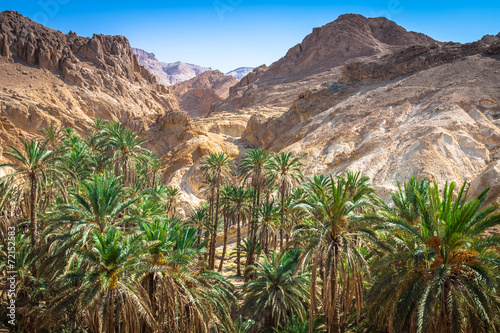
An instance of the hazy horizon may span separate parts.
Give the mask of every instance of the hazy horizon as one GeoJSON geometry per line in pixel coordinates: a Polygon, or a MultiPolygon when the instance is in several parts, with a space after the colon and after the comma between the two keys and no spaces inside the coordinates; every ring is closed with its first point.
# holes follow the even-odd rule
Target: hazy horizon
{"type": "Polygon", "coordinates": [[[348,5],[329,1],[310,1],[306,4],[302,1],[261,1],[227,0],[175,2],[169,1],[138,2],[126,1],[98,2],[94,0],[84,2],[72,0],[59,0],[19,1],[5,0],[0,4],[0,10],[14,10],[48,27],[67,33],[71,30],[81,36],[90,37],[94,34],[122,35],[128,38],[132,47],[154,53],[159,61],[170,63],[180,61],[227,72],[240,67],[256,67],[264,64],[269,65],[286,54],[287,50],[303,40],[313,29],[334,21],[340,14],[355,13],[370,17],[385,16],[408,30],[420,32],[440,41],[472,42],[487,34],[498,34],[500,30],[498,19],[500,15],[500,5],[484,1],[469,2],[461,1],[439,3],[429,1],[396,0],[376,1],[355,1],[348,5]]]}

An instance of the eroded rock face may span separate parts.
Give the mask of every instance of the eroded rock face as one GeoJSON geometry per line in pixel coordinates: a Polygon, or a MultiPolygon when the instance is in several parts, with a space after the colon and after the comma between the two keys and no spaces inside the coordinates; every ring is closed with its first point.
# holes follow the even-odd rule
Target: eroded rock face
{"type": "Polygon", "coordinates": [[[360,15],[349,14],[341,16],[336,20],[320,28],[316,28],[300,43],[290,49],[285,56],[268,67],[262,66],[257,68],[241,80],[231,91],[229,98],[214,105],[214,111],[227,111],[259,105],[289,107],[299,94],[306,90],[324,82],[337,80],[341,75],[340,68],[347,62],[357,58],[376,58],[382,55],[391,53],[409,45],[422,45],[438,43],[431,38],[419,33],[409,32],[395,23],[385,18],[366,18],[360,15]]]}
{"type": "Polygon", "coordinates": [[[394,188],[396,181],[404,181],[413,175],[420,178],[435,179],[440,183],[447,181],[471,181],[473,192],[491,183],[493,200],[497,202],[497,193],[500,189],[497,163],[500,158],[500,55],[497,38],[489,38],[490,43],[481,42],[463,45],[445,45],[412,47],[367,63],[348,64],[340,81],[325,84],[302,94],[293,104],[290,110],[281,116],[267,119],[256,117],[250,120],[242,139],[255,146],[262,146],[273,151],[286,150],[302,157],[308,174],[319,173],[335,173],[347,170],[358,170],[369,176],[384,192],[394,188]]]}
{"type": "Polygon", "coordinates": [[[91,38],[80,37],[73,33],[65,34],[45,27],[13,11],[0,12],[0,103],[2,107],[0,113],[4,130],[0,134],[0,145],[18,144],[22,138],[41,134],[39,130],[52,123],[61,126],[72,126],[84,132],[94,118],[101,118],[111,120],[119,120],[139,131],[146,133],[151,125],[155,125],[155,119],[170,111],[179,109],[177,101],[165,86],[158,85],[156,78],[139,64],[136,56],[132,55],[128,40],[122,36],[95,35],[91,38]]]}
{"type": "Polygon", "coordinates": [[[207,115],[210,111],[212,104],[228,97],[230,88],[239,82],[235,77],[223,74],[223,73],[217,70],[215,71],[207,71],[189,80],[177,84],[171,87],[171,92],[177,97],[181,109],[186,111],[190,117],[201,117],[207,115]]]}

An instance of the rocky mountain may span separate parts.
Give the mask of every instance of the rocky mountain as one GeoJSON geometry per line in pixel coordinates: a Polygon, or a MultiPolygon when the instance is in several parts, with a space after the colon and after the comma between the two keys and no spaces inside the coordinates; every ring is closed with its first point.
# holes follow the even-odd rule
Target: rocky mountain
{"type": "Polygon", "coordinates": [[[366,18],[360,15],[349,14],[341,16],[336,20],[320,28],[315,28],[311,34],[305,37],[303,41],[290,49],[286,55],[268,67],[264,65],[256,68],[231,89],[229,98],[215,105],[214,111],[230,111],[258,105],[289,107],[295,98],[304,90],[327,81],[337,79],[340,75],[340,67],[347,62],[357,58],[378,57],[398,50],[408,45],[434,43],[434,39],[419,33],[409,32],[395,23],[383,17],[375,18],[366,18]]]}
{"type": "Polygon", "coordinates": [[[240,80],[248,74],[253,71],[254,68],[252,67],[240,67],[225,74],[227,75],[231,75],[240,80]]]}
{"type": "MultiPolygon", "coordinates": [[[[48,29],[15,12],[2,12],[0,18],[0,148],[10,144],[18,145],[23,138],[38,135],[41,128],[53,123],[86,131],[94,118],[120,120],[149,140],[149,148],[160,155],[164,164],[164,182],[182,189],[182,200],[187,210],[199,203],[202,178],[200,164],[208,153],[223,150],[237,161],[252,147],[264,147],[269,151],[288,150],[303,158],[306,175],[340,172],[346,170],[360,171],[369,176],[387,199],[389,190],[412,175],[437,180],[470,181],[473,192],[491,185],[492,202],[500,199],[500,34],[487,36],[477,42],[467,44],[441,43],[421,34],[409,32],[384,18],[368,19],[358,15],[346,15],[314,31],[272,66],[256,68],[239,82],[217,71],[208,71],[189,81],[167,88],[157,83],[156,77],[140,64],[125,37],[96,35],[85,38],[48,29]],[[205,115],[193,119],[180,108],[193,115],[205,115]],[[212,112],[206,114],[210,103],[212,112]]],[[[153,60],[155,56],[144,52],[138,57],[153,60]]]]}
{"type": "MultiPolygon", "coordinates": [[[[369,176],[385,199],[389,199],[389,191],[396,189],[396,181],[405,181],[411,176],[437,180],[440,184],[446,181],[469,182],[472,194],[491,185],[490,201],[500,202],[500,34],[487,36],[477,42],[467,44],[441,43],[423,35],[410,32],[383,18],[368,19],[355,15],[347,15],[313,32],[298,46],[291,49],[286,56],[269,67],[258,67],[230,90],[230,96],[225,100],[217,102],[208,116],[195,121],[197,127],[217,134],[230,144],[236,144],[239,151],[235,156],[234,146],[226,151],[238,160],[252,147],[264,147],[268,151],[290,151],[303,158],[306,176],[316,173],[333,174],[347,170],[359,171],[369,176]]],[[[190,166],[172,173],[169,179],[185,184],[184,189],[190,193],[199,193],[199,162],[191,159],[190,166]]]]}
{"type": "Polygon", "coordinates": [[[296,99],[289,111],[280,116],[268,118],[263,114],[252,116],[242,138],[246,142],[272,151],[287,150],[303,158],[307,173],[335,173],[347,170],[358,170],[369,176],[386,193],[395,186],[395,181],[404,181],[413,175],[420,178],[434,179],[441,183],[448,181],[471,181],[473,191],[493,185],[491,200],[499,200],[500,184],[500,33],[497,37],[489,36],[478,42],[463,45],[455,43],[419,45],[408,47],[386,55],[376,60],[351,62],[343,66],[340,78],[305,92],[296,99]]]}
{"type": "Polygon", "coordinates": [[[132,48],[132,53],[138,57],[139,63],[147,69],[151,73],[157,77],[160,83],[169,86],[188,80],[202,73],[211,69],[179,61],[174,63],[167,63],[158,61],[153,53],[149,53],[141,49],[132,48]]]}
{"type": "Polygon", "coordinates": [[[216,69],[215,71],[207,71],[189,80],[171,86],[171,92],[177,97],[181,109],[187,112],[188,115],[193,118],[207,115],[209,113],[211,105],[216,102],[226,98],[229,96],[229,89],[239,81],[234,76],[226,75],[216,69]]]}
{"type": "Polygon", "coordinates": [[[165,150],[175,144],[178,135],[188,135],[190,131],[189,119],[186,114],[180,111],[177,100],[165,86],[157,84],[157,78],[139,64],[137,57],[132,54],[128,40],[122,36],[95,35],[91,38],[78,37],[76,33],[65,34],[45,27],[13,11],[0,12],[0,147],[4,150],[7,144],[19,145],[22,139],[40,135],[40,130],[51,124],[62,126],[70,126],[81,132],[85,131],[90,127],[93,120],[97,118],[120,121],[151,139],[151,147],[165,150]],[[176,129],[175,135],[163,135],[172,129],[176,129]],[[163,139],[155,140],[156,136],[168,137],[169,143],[163,139]]]}

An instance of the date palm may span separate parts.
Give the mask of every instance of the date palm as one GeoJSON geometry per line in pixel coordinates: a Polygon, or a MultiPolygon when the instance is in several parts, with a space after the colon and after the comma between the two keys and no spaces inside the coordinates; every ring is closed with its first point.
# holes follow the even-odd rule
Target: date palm
{"type": "Polygon", "coordinates": [[[148,327],[156,328],[156,325],[147,293],[138,281],[151,267],[145,256],[149,248],[154,245],[145,243],[140,234],[124,235],[115,228],[109,228],[103,234],[98,230],[92,230],[91,235],[92,246],[82,248],[77,251],[80,257],[84,259],[78,271],[65,274],[57,281],[61,286],[61,293],[54,301],[49,310],[52,313],[57,313],[72,304],[85,313],[86,320],[90,332],[140,332],[142,322],[148,327]]]}
{"type": "Polygon", "coordinates": [[[147,140],[142,140],[132,131],[124,127],[118,128],[115,126],[111,126],[107,133],[109,136],[107,140],[107,146],[114,150],[113,159],[115,161],[117,170],[121,170],[123,177],[122,181],[125,186],[129,186],[135,179],[136,175],[135,169],[137,164],[141,162],[143,158],[144,150],[141,146],[147,140]]]}
{"type": "Polygon", "coordinates": [[[248,189],[238,186],[231,185],[228,190],[224,199],[225,203],[225,209],[230,218],[236,221],[237,231],[236,254],[237,276],[241,276],[241,253],[240,249],[241,245],[241,228],[244,222],[248,220],[251,216],[251,200],[253,196],[253,189],[248,189]]]}
{"type": "MultiPolygon", "coordinates": [[[[264,186],[265,186],[270,182],[268,170],[269,171],[270,158],[271,156],[262,149],[253,149],[247,153],[246,157],[242,161],[238,168],[239,173],[244,185],[249,182],[254,191],[254,195],[252,205],[253,216],[250,222],[249,235],[252,241],[249,253],[247,254],[246,267],[253,265],[255,261],[254,254],[254,247],[257,243],[256,239],[257,235],[256,224],[257,221],[256,208],[260,206],[261,192],[264,186]]],[[[250,275],[246,274],[246,278],[247,282],[250,275]]]]}
{"type": "Polygon", "coordinates": [[[272,155],[269,166],[269,171],[270,175],[277,184],[278,186],[278,198],[281,204],[281,208],[280,212],[281,216],[280,237],[280,249],[283,249],[283,237],[284,239],[283,231],[285,227],[285,200],[290,194],[295,184],[297,184],[303,180],[302,172],[300,168],[302,164],[299,157],[292,158],[292,153],[279,152],[281,153],[272,155]]]}
{"type": "Polygon", "coordinates": [[[13,163],[5,163],[0,165],[0,167],[8,167],[13,168],[13,172],[10,176],[12,181],[15,181],[27,198],[25,201],[28,207],[28,214],[30,221],[31,242],[32,246],[36,246],[37,240],[37,204],[39,199],[38,195],[50,181],[55,186],[59,185],[59,181],[62,177],[62,170],[55,164],[59,159],[54,152],[46,149],[47,142],[41,142],[34,140],[24,140],[24,153],[10,145],[11,152],[4,152],[3,155],[9,157],[13,163]]]}
{"type": "Polygon", "coordinates": [[[304,320],[307,318],[307,311],[310,295],[309,285],[310,281],[308,272],[294,275],[295,268],[298,264],[299,252],[297,249],[280,253],[276,252],[272,252],[269,256],[265,256],[250,273],[254,278],[244,284],[244,299],[242,309],[256,319],[262,322],[264,331],[268,331],[272,332],[272,327],[277,327],[282,325],[286,326],[294,315],[298,316],[304,320]]]}
{"type": "Polygon", "coordinates": [[[500,244],[499,236],[492,234],[485,234],[486,229],[500,225],[500,214],[495,206],[483,207],[489,188],[474,198],[467,200],[468,189],[465,182],[454,198],[455,183],[446,183],[441,194],[436,181],[433,186],[425,189],[423,194],[416,186],[412,195],[416,198],[418,219],[399,210],[400,216],[386,216],[386,220],[381,226],[392,231],[397,240],[393,249],[373,265],[375,280],[369,292],[370,317],[381,329],[412,332],[496,332],[494,323],[500,310],[500,302],[497,289],[500,258],[497,248],[500,244]]]}
{"type": "Polygon", "coordinates": [[[82,189],[82,193],[70,193],[74,200],[74,204],[60,206],[60,214],[54,218],[59,221],[68,222],[72,225],[74,232],[83,232],[87,234],[93,229],[97,229],[101,232],[104,233],[108,227],[117,226],[122,223],[124,211],[137,201],[141,197],[135,197],[127,200],[125,196],[125,191],[120,181],[122,177],[116,177],[108,172],[102,174],[98,174],[93,176],[91,180],[86,181],[81,184],[82,189]]]}
{"type": "MultiPolygon", "coordinates": [[[[353,299],[355,299],[355,307],[359,313],[362,302],[362,293],[358,292],[363,289],[363,275],[367,270],[367,265],[359,247],[365,240],[375,240],[375,233],[362,221],[354,219],[360,208],[371,205],[367,198],[374,190],[364,182],[355,182],[359,177],[345,176],[315,177],[305,184],[307,193],[306,199],[299,204],[310,216],[298,228],[296,236],[306,248],[305,253],[306,263],[313,262],[311,289],[316,290],[316,271],[318,267],[322,267],[323,273],[323,308],[328,331],[332,333],[340,333],[342,324],[341,319],[341,313],[345,313],[351,309],[353,299]]],[[[313,296],[311,314],[314,314],[316,301],[313,296]]],[[[310,317],[311,324],[314,319],[310,317]]]]}
{"type": "Polygon", "coordinates": [[[210,244],[209,259],[209,268],[213,270],[215,266],[215,251],[217,227],[219,217],[220,199],[220,190],[223,180],[231,173],[232,162],[228,155],[223,152],[219,152],[215,153],[210,153],[202,164],[201,169],[206,177],[212,179],[213,195],[214,200],[212,202],[213,208],[210,210],[214,213],[211,217],[213,226],[212,236],[210,244]]]}

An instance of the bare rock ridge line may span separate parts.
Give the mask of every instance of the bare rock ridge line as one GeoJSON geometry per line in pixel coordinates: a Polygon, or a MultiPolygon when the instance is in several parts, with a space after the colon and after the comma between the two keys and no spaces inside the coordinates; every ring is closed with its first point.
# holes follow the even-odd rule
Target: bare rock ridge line
{"type": "Polygon", "coordinates": [[[229,98],[216,104],[212,110],[217,111],[227,111],[244,108],[253,105],[262,105],[289,106],[300,92],[306,89],[335,78],[339,75],[338,67],[353,59],[364,57],[375,57],[394,52],[405,46],[437,43],[433,39],[423,34],[407,31],[395,23],[385,18],[366,18],[360,15],[349,14],[341,16],[336,20],[320,28],[315,28],[311,34],[305,37],[303,41],[290,49],[286,55],[268,67],[262,66],[255,69],[231,89],[229,98]]]}
{"type": "Polygon", "coordinates": [[[211,70],[211,68],[208,68],[186,63],[180,61],[172,63],[160,62],[156,57],[154,53],[149,53],[141,49],[132,48],[132,53],[138,57],[139,63],[145,67],[148,71],[157,77],[160,83],[169,86],[188,80],[204,72],[211,70]]]}

